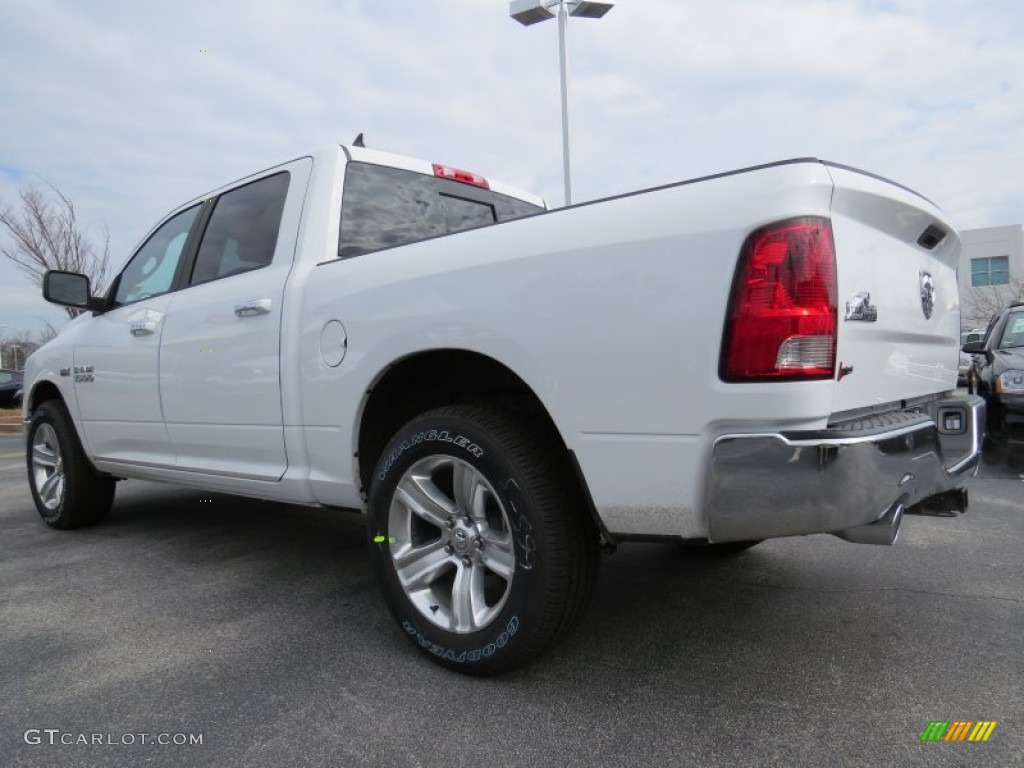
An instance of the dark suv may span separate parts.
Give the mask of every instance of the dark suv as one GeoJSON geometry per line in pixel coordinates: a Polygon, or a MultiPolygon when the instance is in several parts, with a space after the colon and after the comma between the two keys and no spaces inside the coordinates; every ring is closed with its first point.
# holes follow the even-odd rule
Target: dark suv
{"type": "Polygon", "coordinates": [[[17,407],[21,405],[23,378],[22,372],[13,370],[4,369],[0,369],[0,407],[17,407]]]}
{"type": "Polygon", "coordinates": [[[1011,448],[1024,446],[1024,302],[1014,302],[1002,310],[991,320],[983,340],[965,344],[962,351],[977,355],[978,393],[986,400],[987,422],[987,437],[992,441],[1002,443],[1011,448]]]}

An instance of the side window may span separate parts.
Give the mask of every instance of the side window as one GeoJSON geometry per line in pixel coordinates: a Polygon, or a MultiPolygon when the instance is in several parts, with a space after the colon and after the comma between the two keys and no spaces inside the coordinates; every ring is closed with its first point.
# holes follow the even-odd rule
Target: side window
{"type": "Polygon", "coordinates": [[[276,249],[279,230],[289,184],[290,173],[282,172],[229,191],[218,198],[202,239],[189,283],[195,285],[265,267],[271,263],[276,249]]]}
{"type": "Polygon", "coordinates": [[[119,277],[115,299],[116,305],[128,304],[168,292],[171,288],[176,270],[191,227],[200,209],[198,205],[176,215],[162,225],[146,242],[127,264],[119,277]]]}

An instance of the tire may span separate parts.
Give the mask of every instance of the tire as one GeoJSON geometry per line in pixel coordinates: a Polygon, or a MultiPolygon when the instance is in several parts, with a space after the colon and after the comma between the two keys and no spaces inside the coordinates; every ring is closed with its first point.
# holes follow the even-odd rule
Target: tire
{"type": "Polygon", "coordinates": [[[38,512],[46,524],[57,529],[70,529],[95,524],[106,517],[112,504],[115,491],[115,479],[97,474],[86,456],[65,405],[59,400],[49,400],[40,405],[33,414],[26,441],[26,456],[29,485],[38,512]]]}
{"type": "Polygon", "coordinates": [[[686,551],[704,555],[725,557],[735,555],[743,552],[761,543],[764,540],[749,540],[747,541],[723,542],[718,543],[702,542],[682,542],[681,545],[686,551]]]}
{"type": "Polygon", "coordinates": [[[369,499],[371,559],[389,608],[406,636],[436,663],[464,673],[483,676],[503,673],[528,663],[561,642],[579,621],[591,596],[600,563],[599,536],[561,450],[521,417],[487,406],[442,407],[416,418],[397,431],[374,470],[369,499]]]}

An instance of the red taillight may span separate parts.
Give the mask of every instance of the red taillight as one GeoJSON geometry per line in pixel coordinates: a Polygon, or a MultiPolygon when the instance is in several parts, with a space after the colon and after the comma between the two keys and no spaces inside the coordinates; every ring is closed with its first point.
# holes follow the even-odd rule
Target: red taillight
{"type": "Polygon", "coordinates": [[[837,317],[835,253],[830,222],[827,218],[807,217],[777,223],[754,232],[744,244],[734,280],[727,317],[720,370],[720,377],[727,382],[832,379],[835,365],[837,317]]]}
{"type": "Polygon", "coordinates": [[[435,177],[448,179],[468,184],[486,189],[489,189],[488,181],[483,177],[477,174],[462,170],[438,164],[432,164],[435,177]]]}

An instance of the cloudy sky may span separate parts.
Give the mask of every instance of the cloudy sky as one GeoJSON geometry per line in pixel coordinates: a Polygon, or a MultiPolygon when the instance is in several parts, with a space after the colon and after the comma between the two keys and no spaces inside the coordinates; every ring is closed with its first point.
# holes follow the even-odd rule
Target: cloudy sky
{"type": "MultiPolygon", "coordinates": [[[[463,167],[539,193],[553,204],[561,204],[561,156],[556,23],[524,28],[509,19],[507,0],[177,0],[171,4],[118,0],[0,0],[0,201],[12,202],[21,187],[45,178],[69,194],[97,239],[108,225],[115,264],[120,265],[149,228],[170,208],[230,180],[323,145],[348,142],[364,131],[369,146],[463,167]]],[[[788,157],[816,156],[870,170],[920,190],[946,210],[960,229],[1024,222],[1024,5],[1017,0],[621,0],[602,21],[576,20],[569,26],[574,198],[579,201],[788,157]]],[[[39,330],[45,318],[60,324],[63,314],[41,300],[35,287],[7,262],[0,265],[0,321],[10,333],[39,330]]]]}

